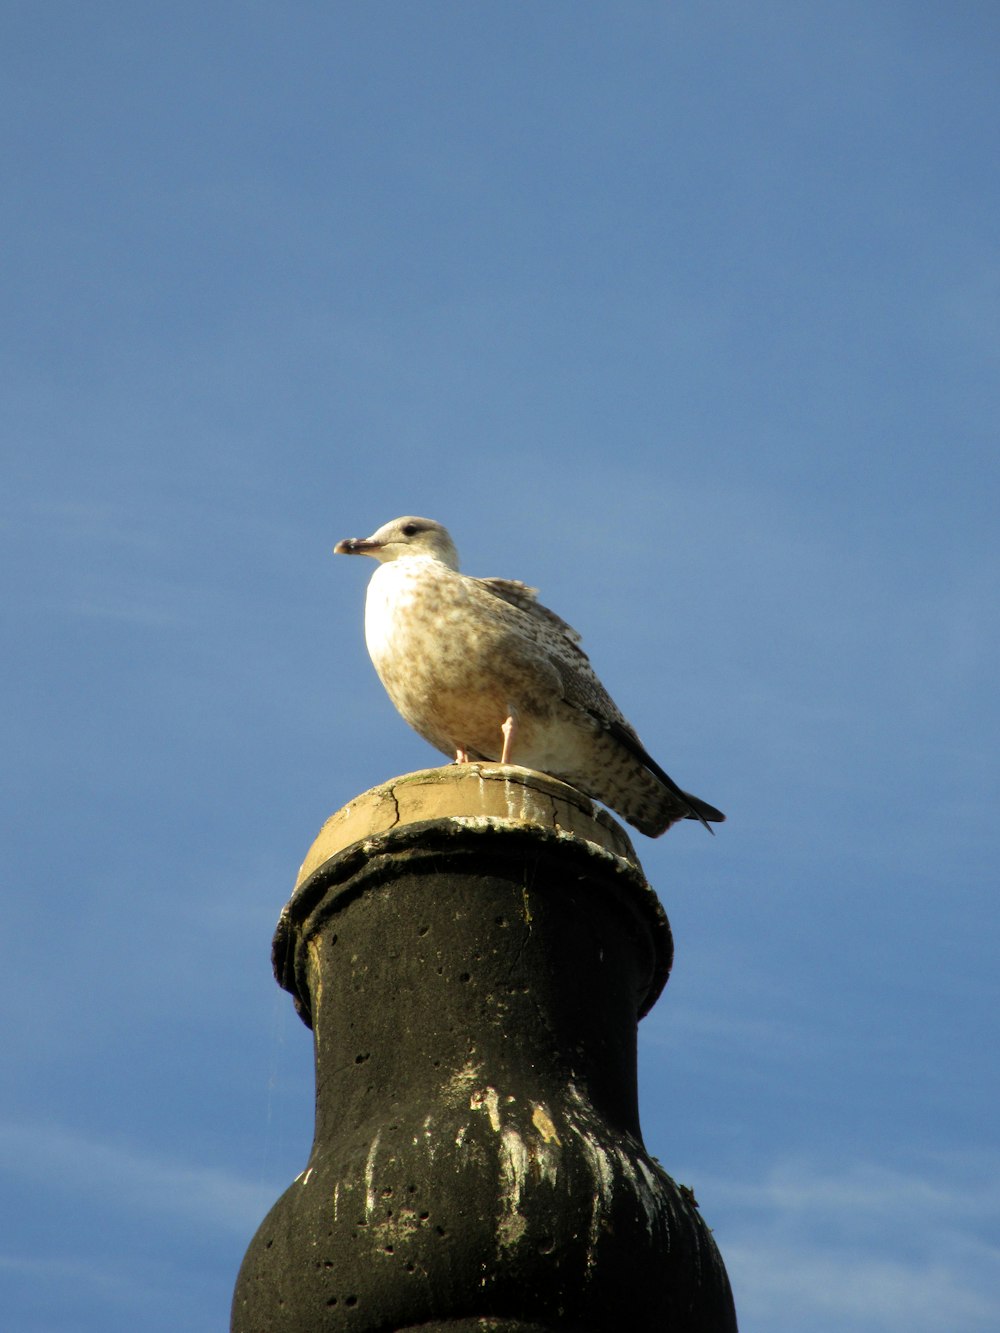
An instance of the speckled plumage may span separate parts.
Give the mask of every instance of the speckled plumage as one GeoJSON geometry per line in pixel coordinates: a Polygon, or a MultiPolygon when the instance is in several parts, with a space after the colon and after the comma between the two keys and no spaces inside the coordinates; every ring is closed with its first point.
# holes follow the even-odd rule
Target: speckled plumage
{"type": "Polygon", "coordinates": [[[338,553],[371,555],[380,562],[369,584],[365,616],[366,642],[374,665],[397,711],[429,743],[450,757],[499,760],[503,745],[502,723],[512,717],[516,724],[510,761],[557,777],[610,807],[643,832],[655,837],[682,817],[717,822],[725,818],[718,810],[683,791],[654,762],[593,671],[575,630],[536,600],[536,590],[512,580],[473,578],[459,573],[457,553],[446,529],[431,520],[408,516],[391,521],[366,539],[348,539],[335,546],[338,553]]]}

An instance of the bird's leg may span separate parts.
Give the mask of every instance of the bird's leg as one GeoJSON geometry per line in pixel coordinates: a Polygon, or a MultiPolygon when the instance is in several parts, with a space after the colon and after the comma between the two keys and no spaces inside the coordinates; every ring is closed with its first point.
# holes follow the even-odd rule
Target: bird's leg
{"type": "Polygon", "coordinates": [[[455,763],[460,764],[469,763],[468,751],[463,748],[456,748],[455,763]]]}
{"type": "Polygon", "coordinates": [[[513,741],[517,731],[517,721],[515,711],[511,711],[501,726],[503,737],[503,744],[500,762],[507,765],[512,762],[513,741]]]}

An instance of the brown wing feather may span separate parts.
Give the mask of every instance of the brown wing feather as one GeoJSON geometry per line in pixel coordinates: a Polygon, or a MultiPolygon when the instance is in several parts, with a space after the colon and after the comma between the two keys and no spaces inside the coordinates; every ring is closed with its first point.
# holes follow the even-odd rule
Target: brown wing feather
{"type": "Polygon", "coordinates": [[[549,628],[558,630],[571,644],[577,644],[581,638],[580,634],[559,616],[537,600],[538,590],[519,581],[499,578],[482,578],[474,580],[499,598],[543,623],[549,628]]]}
{"type": "Polygon", "coordinates": [[[558,674],[565,702],[585,713],[653,775],[676,800],[685,817],[699,821],[712,833],[709,822],[721,822],[726,817],[714,807],[680,788],[648,753],[634,730],[606,690],[594,671],[585,652],[579,647],[580,635],[568,623],[537,600],[537,590],[519,581],[496,578],[472,579],[484,590],[525,614],[530,637],[544,642],[549,662],[558,674]]]}

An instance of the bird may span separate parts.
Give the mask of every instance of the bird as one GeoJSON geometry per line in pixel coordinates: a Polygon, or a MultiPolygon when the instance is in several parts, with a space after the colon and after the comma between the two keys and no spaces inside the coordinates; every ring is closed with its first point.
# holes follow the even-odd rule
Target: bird
{"type": "Polygon", "coordinates": [[[460,572],[457,549],[446,527],[431,519],[406,515],[385,523],[368,537],[338,540],[334,553],[373,557],[378,563],[367,588],[364,635],[371,660],[394,706],[409,725],[438,750],[459,763],[482,761],[516,764],[557,778],[610,808],[644,834],[656,838],[680,819],[698,820],[707,829],[726,818],[717,808],[681,789],[654,760],[594,672],[576,630],[538,601],[538,590],[514,579],[470,577],[460,572]]]}

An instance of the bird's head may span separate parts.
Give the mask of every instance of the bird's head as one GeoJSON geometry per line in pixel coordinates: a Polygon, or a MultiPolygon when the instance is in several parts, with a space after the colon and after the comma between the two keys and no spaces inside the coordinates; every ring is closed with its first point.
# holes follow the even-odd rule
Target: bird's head
{"type": "Polygon", "coordinates": [[[439,561],[454,570],[458,569],[458,555],[449,533],[441,524],[429,519],[413,516],[403,516],[385,524],[368,538],[349,538],[338,542],[334,548],[335,554],[368,555],[382,563],[406,557],[421,556],[439,561]]]}

